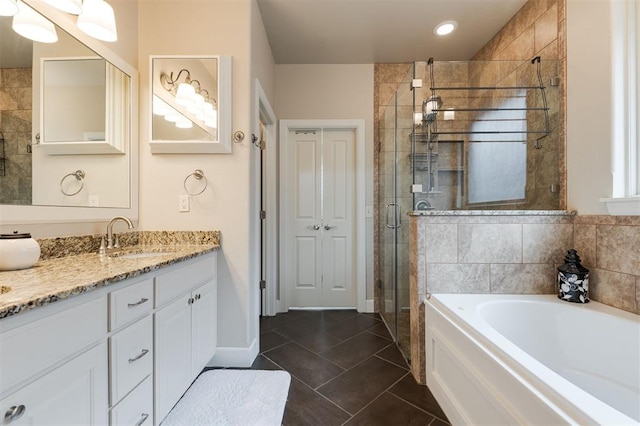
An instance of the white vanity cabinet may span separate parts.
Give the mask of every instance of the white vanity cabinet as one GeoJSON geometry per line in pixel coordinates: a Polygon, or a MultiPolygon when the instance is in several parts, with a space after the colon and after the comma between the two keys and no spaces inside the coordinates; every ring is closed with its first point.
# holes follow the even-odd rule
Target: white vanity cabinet
{"type": "Polygon", "coordinates": [[[50,305],[36,311],[0,321],[0,425],[78,424],[87,425],[104,425],[108,423],[108,369],[106,336],[107,330],[106,294],[97,294],[84,297],[80,300],[69,300],[50,305]]]}
{"type": "Polygon", "coordinates": [[[152,322],[153,300],[153,277],[131,280],[132,284],[118,290],[110,292],[109,297],[110,328],[111,332],[109,339],[110,365],[109,363],[111,420],[111,425],[153,425],[153,391],[149,384],[152,382],[153,366],[153,326],[152,322]]]}
{"type": "Polygon", "coordinates": [[[160,423],[215,353],[217,319],[216,275],[217,255],[214,251],[83,294],[0,320],[0,425],[126,425],[149,426],[160,423]]]}
{"type": "Polygon", "coordinates": [[[188,273],[184,270],[178,270],[156,277],[155,283],[157,308],[154,315],[155,335],[155,416],[157,424],[163,419],[188,388],[208,361],[214,356],[216,344],[216,311],[217,303],[215,257],[215,252],[213,262],[210,257],[190,265],[188,273]]]}

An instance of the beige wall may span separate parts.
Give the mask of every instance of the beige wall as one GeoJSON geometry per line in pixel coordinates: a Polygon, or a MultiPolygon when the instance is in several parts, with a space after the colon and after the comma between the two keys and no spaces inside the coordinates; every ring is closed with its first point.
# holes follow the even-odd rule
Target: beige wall
{"type": "MultiPolygon", "coordinates": [[[[342,65],[315,64],[313,65],[276,65],[276,94],[274,107],[279,120],[284,119],[365,119],[365,124],[365,205],[373,207],[373,64],[342,65]]],[[[366,264],[367,300],[373,299],[373,218],[357,218],[365,221],[366,243],[366,264]]]]}
{"type": "MultiPolygon", "coordinates": [[[[249,137],[251,133],[252,95],[251,67],[252,23],[252,8],[258,7],[251,0],[210,2],[177,0],[173,1],[141,1],[139,7],[140,129],[140,227],[144,230],[220,230],[222,235],[222,249],[218,256],[219,298],[219,317],[225,319],[219,323],[218,335],[221,357],[228,353],[244,353],[252,344],[256,345],[257,331],[250,318],[257,318],[258,313],[254,312],[255,286],[250,285],[254,276],[250,262],[254,227],[250,210],[253,195],[251,183],[251,145],[248,137],[240,144],[233,144],[233,153],[228,155],[165,154],[152,156],[149,151],[150,130],[149,55],[203,55],[210,54],[229,55],[233,57],[233,79],[232,96],[233,118],[232,131],[242,130],[249,137]],[[191,212],[178,213],[178,195],[184,194],[183,181],[196,168],[202,169],[208,180],[208,188],[203,194],[191,198],[191,212]]],[[[261,66],[269,66],[268,61],[262,60],[261,66]]],[[[260,40],[265,36],[255,35],[260,40]]]]}

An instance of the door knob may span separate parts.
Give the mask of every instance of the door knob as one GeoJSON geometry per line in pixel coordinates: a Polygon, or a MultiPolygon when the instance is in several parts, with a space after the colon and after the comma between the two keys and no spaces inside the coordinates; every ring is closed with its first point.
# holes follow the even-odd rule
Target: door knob
{"type": "Polygon", "coordinates": [[[316,231],[320,229],[320,225],[316,225],[318,224],[312,226],[308,226],[307,228],[312,230],[316,230],[316,231]]]}
{"type": "Polygon", "coordinates": [[[336,226],[325,225],[324,228],[324,229],[328,231],[329,230],[333,228],[336,228],[336,226]]]}

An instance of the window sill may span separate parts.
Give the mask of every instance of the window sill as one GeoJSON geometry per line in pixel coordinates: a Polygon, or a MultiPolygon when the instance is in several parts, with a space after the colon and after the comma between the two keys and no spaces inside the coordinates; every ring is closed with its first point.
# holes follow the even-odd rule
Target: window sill
{"type": "Polygon", "coordinates": [[[640,196],[633,196],[631,197],[609,198],[604,198],[600,199],[600,202],[604,202],[606,204],[608,213],[611,215],[640,215],[640,196]]]}

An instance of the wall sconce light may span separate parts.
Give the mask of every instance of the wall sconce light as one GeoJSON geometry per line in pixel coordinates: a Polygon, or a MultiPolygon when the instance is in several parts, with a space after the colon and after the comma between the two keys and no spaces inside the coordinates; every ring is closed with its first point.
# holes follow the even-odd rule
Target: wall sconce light
{"type": "Polygon", "coordinates": [[[42,0],[46,3],[56,8],[57,9],[67,13],[75,15],[79,15],[82,11],[82,0],[42,0]]]}
{"type": "Polygon", "coordinates": [[[12,28],[15,32],[24,37],[37,42],[48,43],[55,43],[58,39],[57,34],[53,23],[21,1],[18,1],[18,13],[13,16],[12,28]]]}
{"type": "MultiPolygon", "coordinates": [[[[202,88],[199,81],[191,78],[189,70],[185,69],[181,69],[175,77],[173,71],[168,75],[163,72],[160,76],[160,80],[162,87],[174,96],[176,104],[184,108],[198,120],[202,121],[207,127],[217,128],[217,111],[215,99],[211,98],[208,91],[202,88]],[[180,82],[180,76],[185,73],[184,81],[180,82]]],[[[155,112],[155,99],[154,101],[154,114],[155,112]]]]}
{"type": "Polygon", "coordinates": [[[0,0],[0,16],[13,16],[18,13],[18,9],[17,2],[16,0],[0,0]]]}
{"type": "Polygon", "coordinates": [[[438,96],[432,95],[427,99],[423,100],[422,107],[422,113],[423,121],[427,123],[431,123],[436,120],[437,114],[442,105],[442,99],[438,96]]]}
{"type": "Polygon", "coordinates": [[[99,40],[110,42],[117,41],[117,33],[115,17],[113,9],[105,0],[84,0],[82,7],[82,11],[78,17],[77,21],[77,25],[79,29],[88,35],[99,40]]]}

